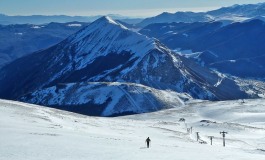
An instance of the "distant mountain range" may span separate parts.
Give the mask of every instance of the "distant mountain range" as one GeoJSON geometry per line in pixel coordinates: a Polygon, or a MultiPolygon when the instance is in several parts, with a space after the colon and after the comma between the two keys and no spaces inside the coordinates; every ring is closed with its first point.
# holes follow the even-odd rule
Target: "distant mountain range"
{"type": "Polygon", "coordinates": [[[229,7],[225,7],[215,10],[207,12],[206,13],[210,15],[218,17],[219,16],[224,16],[229,15],[227,16],[234,15],[248,17],[264,16],[265,14],[265,3],[259,3],[257,4],[252,4],[234,5],[229,7]]]}
{"type": "Polygon", "coordinates": [[[73,111],[79,107],[76,112],[82,112],[78,109],[85,107],[92,107],[89,111],[83,112],[83,114],[101,115],[106,116],[129,113],[138,113],[157,110],[172,106],[164,103],[161,99],[166,94],[156,90],[168,91],[170,90],[182,94],[174,98],[179,98],[179,104],[182,104],[184,100],[192,97],[194,98],[214,100],[223,100],[256,97],[259,96],[255,93],[247,93],[236,81],[225,76],[211,71],[182,56],[176,54],[156,40],[132,31],[108,17],[102,17],[96,21],[66,39],[60,43],[48,49],[27,56],[19,59],[7,65],[0,70],[1,77],[0,78],[0,98],[19,100],[58,108],[73,111]]]}
{"type": "Polygon", "coordinates": [[[0,14],[0,24],[4,25],[15,24],[44,24],[53,22],[62,23],[77,21],[82,22],[90,22],[95,20],[100,17],[96,16],[87,17],[83,16],[69,16],[61,15],[49,16],[41,15],[23,16],[10,16],[2,14],[0,14]]]}
{"type": "Polygon", "coordinates": [[[187,12],[181,12],[171,13],[165,12],[161,14],[154,17],[147,18],[143,20],[143,21],[137,24],[137,25],[142,27],[146,26],[150,24],[159,23],[163,23],[180,22],[190,22],[188,23],[197,22],[207,22],[211,20],[209,17],[207,17],[205,13],[201,13],[187,12]]]}
{"type": "Polygon", "coordinates": [[[219,71],[244,78],[248,78],[265,79],[265,63],[264,65],[265,57],[265,22],[258,20],[252,20],[252,21],[241,23],[234,23],[230,25],[224,26],[222,22],[215,22],[207,23],[209,22],[183,23],[169,23],[153,24],[146,27],[140,31],[140,33],[157,38],[163,43],[173,50],[191,50],[193,54],[185,54],[186,56],[196,60],[198,63],[211,68],[215,68],[219,71]]]}
{"type": "MultiPolygon", "coordinates": [[[[53,22],[62,23],[72,22],[75,21],[89,23],[87,22],[92,22],[101,17],[100,15],[96,16],[77,16],[57,15],[52,15],[50,16],[46,15],[42,15],[22,16],[10,16],[2,14],[0,14],[0,24],[4,25],[15,24],[34,24],[38,25],[41,24],[45,24],[53,22]]],[[[140,18],[130,18],[130,17],[113,14],[111,14],[107,16],[109,16],[113,18],[114,19],[118,19],[123,21],[124,22],[131,24],[139,23],[139,22],[143,20],[140,18]]]]}
{"type": "MultiPolygon", "coordinates": [[[[140,27],[144,27],[150,24],[159,23],[185,22],[187,23],[200,22],[219,21],[223,21],[228,23],[235,22],[240,22],[254,18],[264,20],[265,14],[265,3],[260,3],[256,4],[235,5],[228,7],[224,7],[219,9],[206,12],[180,12],[172,13],[164,12],[156,16],[147,18],[146,19],[142,18],[135,18],[114,14],[106,15],[111,17],[116,20],[120,20],[123,22],[130,24],[134,24],[140,27]]],[[[4,25],[13,24],[44,24],[53,22],[62,23],[77,21],[80,22],[92,22],[101,17],[101,15],[93,16],[75,16],[57,15],[51,16],[41,15],[23,16],[17,15],[19,16],[9,16],[4,14],[0,14],[0,24],[4,25]]]]}
{"type": "Polygon", "coordinates": [[[58,43],[79,30],[88,25],[88,23],[74,22],[67,23],[51,23],[44,25],[35,25],[27,24],[21,25],[17,24],[15,25],[0,25],[0,64],[0,68],[16,59],[27,55],[39,50],[48,48],[58,43]]]}
{"type": "Polygon", "coordinates": [[[144,27],[150,24],[159,23],[185,22],[188,23],[199,22],[220,21],[224,21],[228,23],[235,22],[241,22],[250,19],[254,18],[263,20],[265,15],[265,3],[261,3],[257,4],[241,5],[236,5],[228,7],[224,7],[216,10],[205,12],[197,12],[199,13],[191,12],[183,12],[169,13],[165,12],[157,16],[144,19],[144,20],[136,25],[143,27],[144,27]]]}

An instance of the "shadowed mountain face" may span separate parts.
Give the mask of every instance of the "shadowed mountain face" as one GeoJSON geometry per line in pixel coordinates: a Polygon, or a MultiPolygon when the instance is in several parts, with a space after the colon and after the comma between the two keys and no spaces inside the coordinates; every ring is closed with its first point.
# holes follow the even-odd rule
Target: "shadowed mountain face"
{"type": "Polygon", "coordinates": [[[16,59],[27,55],[30,53],[43,49],[45,49],[60,42],[66,38],[70,35],[76,32],[81,29],[89,23],[72,22],[70,23],[51,23],[44,25],[34,25],[28,24],[18,25],[0,25],[0,47],[1,45],[0,52],[0,68],[16,59]]]}
{"type": "MultiPolygon", "coordinates": [[[[102,17],[85,28],[56,45],[48,49],[19,59],[4,67],[0,72],[1,75],[0,80],[0,97],[3,98],[21,100],[28,102],[40,104],[68,110],[75,111],[72,107],[82,105],[90,107],[91,111],[87,111],[83,114],[106,115],[129,113],[137,113],[153,111],[167,107],[173,107],[165,100],[160,100],[158,95],[164,96],[165,90],[169,90],[185,94],[189,97],[214,100],[221,100],[246,98],[250,96],[240,89],[238,85],[232,80],[223,76],[218,75],[211,71],[198,65],[190,60],[174,53],[155,39],[149,38],[141,34],[132,31],[108,17],[102,17]],[[113,86],[120,91],[118,95],[109,91],[102,95],[105,89],[110,90],[109,86],[113,86]],[[154,104],[141,109],[145,101],[149,101],[154,104]],[[86,83],[96,82],[100,85],[86,87],[86,83]],[[129,106],[124,110],[124,104],[129,106]],[[79,94],[81,97],[72,98],[79,94]],[[137,87],[125,87],[128,86],[136,86],[141,85],[137,87]],[[142,89],[148,87],[152,89],[142,89]],[[113,82],[118,83],[113,85],[113,82]]],[[[181,104],[181,97],[178,102],[181,104]]]]}
{"type": "Polygon", "coordinates": [[[146,27],[139,32],[150,37],[155,37],[172,49],[191,50],[197,54],[190,55],[185,56],[193,58],[199,63],[211,68],[215,68],[219,71],[244,78],[248,77],[261,78],[265,78],[265,68],[264,63],[265,52],[264,54],[265,46],[263,45],[265,42],[265,22],[258,20],[254,20],[244,23],[236,23],[223,27],[221,22],[205,23],[188,23],[154,24],[146,27]]]}

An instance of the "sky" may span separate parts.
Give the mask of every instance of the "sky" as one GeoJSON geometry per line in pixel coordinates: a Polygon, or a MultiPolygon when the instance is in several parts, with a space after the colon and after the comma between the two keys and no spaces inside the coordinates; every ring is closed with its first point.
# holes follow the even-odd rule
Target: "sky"
{"type": "Polygon", "coordinates": [[[0,0],[0,13],[10,15],[70,15],[74,16],[75,15],[88,16],[97,15],[118,14],[126,16],[137,17],[144,17],[153,16],[165,12],[190,11],[198,12],[201,11],[206,11],[215,9],[236,4],[251,4],[256,3],[265,2],[265,0],[0,0]]]}

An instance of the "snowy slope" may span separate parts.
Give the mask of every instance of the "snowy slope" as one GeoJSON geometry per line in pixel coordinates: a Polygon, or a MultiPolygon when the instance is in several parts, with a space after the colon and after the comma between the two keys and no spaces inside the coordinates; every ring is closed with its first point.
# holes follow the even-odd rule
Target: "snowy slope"
{"type": "Polygon", "coordinates": [[[259,99],[255,100],[246,100],[243,104],[239,101],[213,102],[195,102],[186,106],[152,113],[116,118],[109,118],[89,117],[54,109],[12,101],[0,100],[0,159],[11,160],[21,159],[34,160],[39,160],[54,159],[59,160],[88,159],[95,160],[111,159],[123,160],[146,159],[144,160],[176,159],[189,160],[194,159],[203,160],[207,159],[222,160],[247,160],[252,159],[259,160],[263,160],[265,156],[265,142],[264,137],[265,131],[264,124],[265,120],[264,99],[259,99]],[[222,138],[219,131],[227,131],[226,140],[226,148],[222,147],[222,138]],[[208,143],[206,144],[199,144],[196,140],[195,132],[199,132],[200,138],[208,143]],[[147,149],[144,142],[148,135],[151,139],[151,148],[147,149]],[[186,127],[193,126],[193,133],[188,135],[186,127]],[[209,145],[209,138],[206,136],[214,136],[213,145],[209,145]],[[179,122],[179,118],[186,118],[186,124],[183,122],[179,122]]]}
{"type": "Polygon", "coordinates": [[[160,109],[171,108],[178,106],[183,106],[185,101],[192,99],[190,96],[170,91],[159,90],[149,87],[138,84],[124,83],[117,83],[119,82],[109,83],[97,82],[93,83],[77,83],[63,84],[40,90],[25,96],[20,99],[24,100],[28,100],[29,103],[38,104],[45,104],[49,106],[78,113],[90,115],[103,116],[115,116],[127,114],[140,113],[150,112],[160,110],[160,109]]]}
{"type": "Polygon", "coordinates": [[[109,17],[105,16],[92,23],[92,24],[75,34],[69,37],[66,41],[68,41],[68,45],[75,45],[76,51],[77,52],[73,58],[76,64],[77,65],[75,69],[80,69],[84,68],[86,64],[92,62],[100,56],[105,56],[111,53],[123,54],[124,52],[133,53],[133,55],[130,59],[138,57],[142,57],[156,47],[155,41],[147,37],[136,32],[133,32],[121,24],[113,20],[109,17]]]}

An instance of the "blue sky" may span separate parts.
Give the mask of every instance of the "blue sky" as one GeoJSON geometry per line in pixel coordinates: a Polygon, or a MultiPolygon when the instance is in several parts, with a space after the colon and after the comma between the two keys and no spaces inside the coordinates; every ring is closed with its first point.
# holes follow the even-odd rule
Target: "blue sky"
{"type": "Polygon", "coordinates": [[[254,3],[265,2],[265,0],[0,0],[0,13],[11,15],[71,15],[96,15],[115,14],[119,14],[128,16],[141,17],[153,16],[165,11],[169,12],[184,11],[205,11],[214,9],[235,4],[247,4],[254,3]]]}

